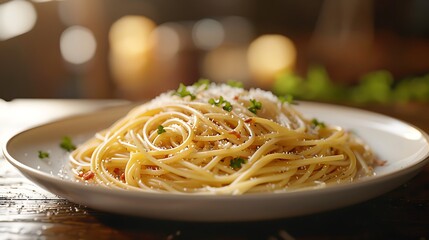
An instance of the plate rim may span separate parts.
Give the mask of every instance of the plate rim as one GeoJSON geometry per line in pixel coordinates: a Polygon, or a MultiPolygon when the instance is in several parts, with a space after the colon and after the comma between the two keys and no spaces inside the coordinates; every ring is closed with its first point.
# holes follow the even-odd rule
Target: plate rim
{"type": "MultiPolygon", "coordinates": [[[[30,178],[26,175],[31,175],[30,181],[39,186],[46,189],[39,181],[33,181],[32,178],[42,179],[45,183],[47,181],[52,183],[56,181],[71,187],[96,194],[112,194],[117,197],[123,197],[135,199],[161,199],[165,200],[196,201],[202,200],[211,201],[227,201],[260,200],[264,199],[269,200],[305,197],[320,194],[328,194],[346,191],[350,191],[356,188],[363,188],[401,177],[414,173],[410,178],[419,172],[429,161],[429,149],[417,160],[408,166],[384,174],[380,176],[376,176],[360,179],[356,181],[342,184],[334,184],[326,187],[318,188],[312,188],[299,190],[278,192],[274,193],[257,193],[237,195],[207,194],[188,194],[166,193],[159,193],[139,191],[133,191],[121,189],[114,189],[92,185],[87,185],[81,182],[76,182],[71,179],[64,179],[55,175],[39,170],[33,167],[29,166],[12,156],[8,149],[15,139],[26,133],[55,124],[62,124],[67,121],[72,121],[86,117],[90,117],[103,112],[121,111],[126,113],[136,105],[133,103],[120,106],[111,107],[88,113],[77,114],[57,119],[25,129],[15,134],[9,138],[2,144],[1,150],[6,160],[27,178],[30,178]]],[[[363,109],[340,105],[315,102],[309,102],[299,101],[299,104],[303,104],[311,107],[322,107],[332,109],[341,109],[345,111],[351,111],[366,115],[369,114],[373,116],[391,121],[398,122],[406,126],[411,127],[421,133],[421,139],[425,140],[425,145],[429,147],[429,135],[424,131],[418,127],[405,121],[379,113],[363,109]]],[[[122,116],[115,116],[115,121],[122,116]]],[[[379,195],[383,194],[389,190],[377,194],[379,195]]],[[[371,199],[375,196],[367,198],[371,199]]]]}
{"type": "MultiPolygon", "coordinates": [[[[162,195],[185,196],[199,197],[214,196],[224,196],[236,198],[240,196],[258,196],[258,197],[266,195],[281,195],[302,192],[316,191],[335,188],[341,188],[358,184],[368,184],[379,179],[384,178],[404,172],[406,175],[407,170],[412,171],[416,168],[419,168],[429,162],[429,149],[424,156],[411,165],[393,172],[386,173],[379,177],[375,176],[362,179],[348,183],[331,185],[323,188],[314,188],[274,193],[259,193],[251,194],[233,195],[193,194],[160,193],[155,193],[140,191],[132,191],[120,189],[100,188],[99,186],[89,185],[64,179],[50,174],[34,168],[23,163],[19,160],[14,158],[8,151],[8,146],[13,143],[14,140],[20,136],[36,129],[44,128],[50,125],[59,124],[66,121],[72,121],[77,118],[89,117],[103,112],[120,111],[127,111],[127,109],[132,109],[137,103],[126,104],[126,105],[104,108],[94,112],[77,114],[60,118],[28,128],[10,136],[3,144],[2,149],[1,149],[6,160],[16,168],[23,169],[28,172],[53,180],[60,180],[64,182],[75,184],[78,186],[100,189],[107,189],[108,191],[129,192],[134,192],[140,194],[152,194],[156,196],[162,195]]],[[[428,146],[429,146],[429,134],[418,127],[405,121],[383,114],[363,109],[340,105],[324,103],[304,101],[297,101],[301,104],[308,105],[308,106],[315,105],[332,108],[340,108],[347,111],[359,112],[363,114],[368,114],[399,122],[402,124],[409,126],[421,133],[423,139],[425,139],[428,146]]]]}

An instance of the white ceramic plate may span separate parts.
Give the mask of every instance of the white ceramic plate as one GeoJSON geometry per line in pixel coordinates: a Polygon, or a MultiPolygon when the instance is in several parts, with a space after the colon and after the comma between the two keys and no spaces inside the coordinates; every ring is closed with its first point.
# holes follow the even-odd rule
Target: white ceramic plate
{"type": "Polygon", "coordinates": [[[352,183],[285,193],[252,194],[236,196],[201,196],[147,193],[110,189],[94,186],[89,186],[73,181],[73,176],[68,170],[67,155],[58,145],[63,136],[70,136],[77,145],[92,136],[95,132],[107,127],[114,121],[125,114],[129,110],[130,106],[109,109],[63,119],[24,131],[11,138],[2,148],[6,159],[23,173],[29,179],[48,190],[71,201],[96,209],[115,213],[162,219],[193,221],[241,221],[283,218],[314,213],[342,207],[358,203],[380,195],[401,185],[412,177],[428,162],[429,150],[428,135],[415,127],[401,121],[382,115],[356,109],[324,104],[301,102],[297,107],[308,118],[316,117],[321,121],[342,126],[355,132],[369,144],[382,159],[387,160],[387,164],[376,169],[376,176],[363,179],[352,183]],[[38,158],[38,150],[50,151],[50,160],[42,160],[38,158]]]}

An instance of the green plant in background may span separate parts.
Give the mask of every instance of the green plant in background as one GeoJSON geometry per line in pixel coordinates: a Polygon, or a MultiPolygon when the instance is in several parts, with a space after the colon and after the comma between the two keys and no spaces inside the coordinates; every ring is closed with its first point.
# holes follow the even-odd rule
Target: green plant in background
{"type": "Polygon", "coordinates": [[[385,70],[381,70],[368,73],[361,78],[360,83],[356,86],[349,89],[350,95],[350,101],[357,103],[368,103],[372,102],[379,103],[387,103],[392,101],[392,91],[393,77],[391,73],[385,70]]]}
{"type": "Polygon", "coordinates": [[[320,66],[312,66],[308,71],[304,78],[294,73],[287,72],[279,74],[276,79],[273,86],[273,91],[277,96],[292,95],[297,99],[306,100],[328,101],[332,102],[339,101],[358,104],[364,104],[373,103],[384,104],[396,102],[400,102],[419,101],[424,102],[429,101],[429,74],[424,76],[404,79],[395,82],[391,73],[385,70],[381,70],[370,72],[361,77],[358,84],[351,86],[347,86],[335,83],[330,78],[325,68],[320,66]]]}
{"type": "Polygon", "coordinates": [[[304,78],[294,73],[288,72],[279,74],[277,77],[273,87],[273,92],[279,96],[288,95],[292,95],[299,99],[313,100],[334,101],[340,100],[344,97],[343,91],[343,87],[339,85],[334,84],[331,80],[327,72],[324,67],[318,66],[314,66],[308,70],[306,78],[304,78]]]}
{"type": "Polygon", "coordinates": [[[304,95],[304,83],[305,85],[304,79],[297,75],[291,72],[287,72],[285,73],[281,73],[277,76],[273,86],[273,93],[279,96],[286,95],[293,95],[293,96],[301,98],[302,95],[304,95]]]}
{"type": "Polygon", "coordinates": [[[310,69],[307,74],[306,87],[306,91],[310,98],[318,98],[324,100],[334,100],[336,96],[340,93],[337,88],[332,82],[329,77],[328,73],[326,71],[323,67],[317,66],[319,67],[314,67],[310,69]]]}
{"type": "Polygon", "coordinates": [[[396,86],[394,93],[394,98],[401,102],[418,101],[429,101],[429,74],[424,76],[420,77],[405,79],[399,82],[396,86]]]}

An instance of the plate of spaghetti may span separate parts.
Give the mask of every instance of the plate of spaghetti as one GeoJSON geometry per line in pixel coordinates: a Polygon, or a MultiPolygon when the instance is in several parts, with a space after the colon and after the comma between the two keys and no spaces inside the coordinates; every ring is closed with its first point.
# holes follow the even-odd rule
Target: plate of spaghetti
{"type": "Polygon", "coordinates": [[[411,178],[428,162],[429,150],[428,135],[416,127],[396,119],[375,113],[347,107],[311,102],[296,102],[287,97],[278,97],[269,92],[258,89],[245,89],[228,85],[200,81],[191,86],[180,85],[178,89],[164,93],[150,101],[102,110],[92,113],[70,117],[29,129],[12,137],[3,147],[4,157],[29,179],[50,191],[69,200],[96,209],[122,214],[161,219],[193,221],[242,221],[284,218],[314,213],[347,206],[373,198],[397,187],[411,178]]]}

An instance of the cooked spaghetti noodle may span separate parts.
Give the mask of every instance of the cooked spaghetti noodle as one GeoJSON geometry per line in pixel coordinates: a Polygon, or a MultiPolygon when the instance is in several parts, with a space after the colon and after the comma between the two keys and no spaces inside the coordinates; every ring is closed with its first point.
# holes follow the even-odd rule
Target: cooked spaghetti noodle
{"type": "Polygon", "coordinates": [[[245,90],[240,88],[206,83],[199,86],[181,86],[178,91],[173,91],[163,94],[151,101],[136,107],[106,130],[98,133],[91,139],[77,148],[71,155],[71,162],[77,178],[110,187],[151,192],[164,192],[196,194],[239,194],[257,192],[271,192],[286,191],[335,183],[349,182],[361,176],[373,174],[372,168],[377,161],[370,149],[351,133],[339,127],[327,125],[314,119],[307,119],[294,109],[291,103],[281,101],[271,93],[258,89],[245,90]]]}

